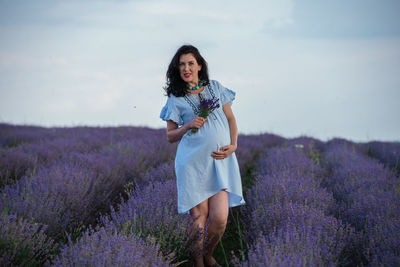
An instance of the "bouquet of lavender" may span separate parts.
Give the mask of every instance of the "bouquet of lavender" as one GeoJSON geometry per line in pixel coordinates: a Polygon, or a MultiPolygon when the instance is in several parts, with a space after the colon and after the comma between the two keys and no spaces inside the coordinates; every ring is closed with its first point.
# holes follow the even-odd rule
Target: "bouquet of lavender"
{"type": "MultiPolygon", "coordinates": [[[[219,99],[214,97],[210,99],[201,99],[200,102],[200,109],[198,117],[199,116],[205,118],[207,118],[209,114],[219,107],[219,102],[218,104],[219,99]]],[[[192,128],[190,133],[187,135],[190,135],[197,132],[198,130],[198,128],[192,128]]]]}

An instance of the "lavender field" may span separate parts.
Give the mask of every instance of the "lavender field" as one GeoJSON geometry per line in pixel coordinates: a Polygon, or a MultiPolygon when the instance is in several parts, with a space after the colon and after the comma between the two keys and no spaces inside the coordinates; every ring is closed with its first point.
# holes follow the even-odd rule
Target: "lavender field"
{"type": "MultiPolygon", "coordinates": [[[[174,166],[176,145],[167,142],[165,130],[140,127],[88,127],[48,128],[0,124],[0,266],[191,266],[188,248],[191,242],[188,238],[190,223],[188,215],[178,214],[174,166]]],[[[231,208],[226,231],[214,255],[218,262],[225,266],[400,266],[400,143],[374,141],[359,143],[337,138],[324,142],[311,137],[285,138],[271,134],[239,135],[237,153],[247,205],[231,208]]]]}

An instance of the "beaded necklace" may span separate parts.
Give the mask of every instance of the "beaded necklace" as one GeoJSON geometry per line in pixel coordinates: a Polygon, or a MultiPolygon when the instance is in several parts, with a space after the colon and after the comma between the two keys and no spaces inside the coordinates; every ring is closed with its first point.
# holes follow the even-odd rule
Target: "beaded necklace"
{"type": "Polygon", "coordinates": [[[196,90],[202,87],[203,83],[203,81],[200,81],[198,86],[192,87],[188,84],[185,85],[188,87],[188,89],[192,90],[196,90]]]}

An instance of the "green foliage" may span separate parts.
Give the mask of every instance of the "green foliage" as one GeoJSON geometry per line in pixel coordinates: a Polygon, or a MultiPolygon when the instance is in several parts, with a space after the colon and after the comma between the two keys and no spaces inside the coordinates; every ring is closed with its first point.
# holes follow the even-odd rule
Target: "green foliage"
{"type": "Polygon", "coordinates": [[[52,259],[57,252],[58,246],[54,243],[52,239],[46,236],[44,226],[41,224],[29,222],[20,217],[18,218],[14,215],[10,216],[5,208],[2,212],[0,219],[0,266],[42,266],[47,261],[52,259]]]}
{"type": "Polygon", "coordinates": [[[317,166],[321,166],[321,152],[320,152],[314,148],[315,143],[313,142],[315,141],[311,141],[309,144],[309,149],[310,157],[317,166]]]}

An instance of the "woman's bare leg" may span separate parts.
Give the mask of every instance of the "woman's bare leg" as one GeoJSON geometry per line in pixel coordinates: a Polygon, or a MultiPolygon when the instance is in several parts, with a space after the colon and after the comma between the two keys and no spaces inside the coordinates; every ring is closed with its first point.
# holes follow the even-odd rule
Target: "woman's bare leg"
{"type": "Polygon", "coordinates": [[[214,265],[216,262],[212,255],[214,250],[220,239],[225,231],[228,217],[229,209],[229,205],[228,192],[222,189],[221,191],[208,199],[208,206],[209,224],[207,229],[206,254],[204,260],[206,265],[214,265]]]}
{"type": "MultiPolygon", "coordinates": [[[[198,230],[201,228],[200,230],[204,230],[206,222],[208,215],[208,199],[207,199],[202,202],[194,207],[190,210],[190,214],[193,220],[193,225],[190,233],[192,238],[199,234],[198,230]]],[[[194,244],[192,256],[194,258],[196,267],[204,267],[203,255],[204,253],[203,247],[203,243],[204,233],[200,233],[201,239],[194,244]]]]}

